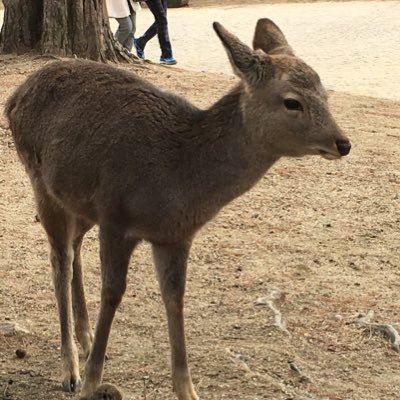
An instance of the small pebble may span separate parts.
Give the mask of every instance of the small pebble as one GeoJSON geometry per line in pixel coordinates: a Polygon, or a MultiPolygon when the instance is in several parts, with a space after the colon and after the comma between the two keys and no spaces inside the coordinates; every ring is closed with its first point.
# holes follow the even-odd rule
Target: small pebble
{"type": "Polygon", "coordinates": [[[17,357],[21,359],[25,358],[27,354],[26,350],[22,349],[17,349],[15,353],[17,357]]]}

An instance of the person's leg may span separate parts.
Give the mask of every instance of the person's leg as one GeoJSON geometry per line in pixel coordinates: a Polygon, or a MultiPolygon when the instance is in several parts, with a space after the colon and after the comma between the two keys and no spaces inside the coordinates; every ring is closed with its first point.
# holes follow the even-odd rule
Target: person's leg
{"type": "Polygon", "coordinates": [[[123,44],[124,47],[129,51],[131,51],[134,44],[134,35],[136,31],[136,12],[134,11],[133,10],[130,16],[131,23],[131,27],[132,26],[130,34],[128,36],[125,40],[123,44]]]}
{"type": "Polygon", "coordinates": [[[157,29],[158,38],[161,50],[161,58],[172,58],[172,50],[168,32],[167,9],[167,0],[152,0],[147,2],[148,7],[154,16],[157,29]]]}
{"type": "Polygon", "coordinates": [[[115,34],[115,37],[121,45],[125,46],[125,42],[129,37],[132,33],[132,21],[130,16],[126,16],[128,17],[120,18],[116,18],[119,24],[119,26],[115,34]]]}
{"type": "MultiPolygon", "coordinates": [[[[144,54],[143,51],[148,41],[152,39],[153,37],[157,35],[157,30],[158,30],[156,18],[154,22],[151,26],[150,26],[142,36],[135,40],[135,44],[138,54],[139,57],[144,58],[144,54]],[[143,57],[140,56],[139,53],[143,54],[143,57]]],[[[157,3],[158,1],[151,0],[145,3],[147,4],[147,5],[150,10],[153,14],[154,16],[154,12],[152,11],[153,5],[153,3],[157,3]]]]}

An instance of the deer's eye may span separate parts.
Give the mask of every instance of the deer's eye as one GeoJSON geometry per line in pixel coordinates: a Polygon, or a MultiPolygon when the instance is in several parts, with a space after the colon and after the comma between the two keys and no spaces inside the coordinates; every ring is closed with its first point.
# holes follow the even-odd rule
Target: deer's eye
{"type": "Polygon", "coordinates": [[[303,111],[303,108],[300,102],[296,100],[291,98],[288,98],[284,100],[284,104],[287,110],[294,111],[303,111]]]}

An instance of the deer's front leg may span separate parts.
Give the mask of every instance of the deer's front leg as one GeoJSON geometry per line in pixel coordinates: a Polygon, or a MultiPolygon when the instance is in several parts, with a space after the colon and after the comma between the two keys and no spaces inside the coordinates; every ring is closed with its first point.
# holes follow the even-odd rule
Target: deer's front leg
{"type": "Polygon", "coordinates": [[[157,271],[162,296],[166,309],[171,350],[172,374],[173,386],[179,400],[199,400],[193,386],[188,366],[185,342],[183,309],[186,277],[187,262],[190,246],[190,241],[172,245],[152,245],[153,255],[157,271]]]}
{"type": "Polygon", "coordinates": [[[93,344],[85,369],[85,377],[82,389],[81,399],[91,399],[101,382],[107,345],[113,319],[116,311],[121,301],[126,288],[126,279],[130,256],[137,241],[126,239],[123,234],[112,229],[100,226],[100,247],[102,278],[101,305],[98,320],[96,326],[93,344]]]}

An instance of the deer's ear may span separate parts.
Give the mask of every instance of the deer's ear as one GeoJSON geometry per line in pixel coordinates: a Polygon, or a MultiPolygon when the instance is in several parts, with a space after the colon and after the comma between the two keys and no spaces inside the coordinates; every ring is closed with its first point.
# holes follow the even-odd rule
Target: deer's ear
{"type": "Polygon", "coordinates": [[[281,54],[294,55],[293,51],[279,27],[273,22],[266,18],[258,20],[255,31],[253,42],[253,46],[254,50],[260,49],[269,54],[281,54]]]}
{"type": "Polygon", "coordinates": [[[269,56],[261,52],[255,51],[242,42],[234,35],[227,31],[220,23],[214,21],[213,27],[224,46],[226,50],[235,74],[239,76],[244,81],[249,84],[256,82],[261,78],[266,78],[273,75],[273,67],[269,56]]]}

